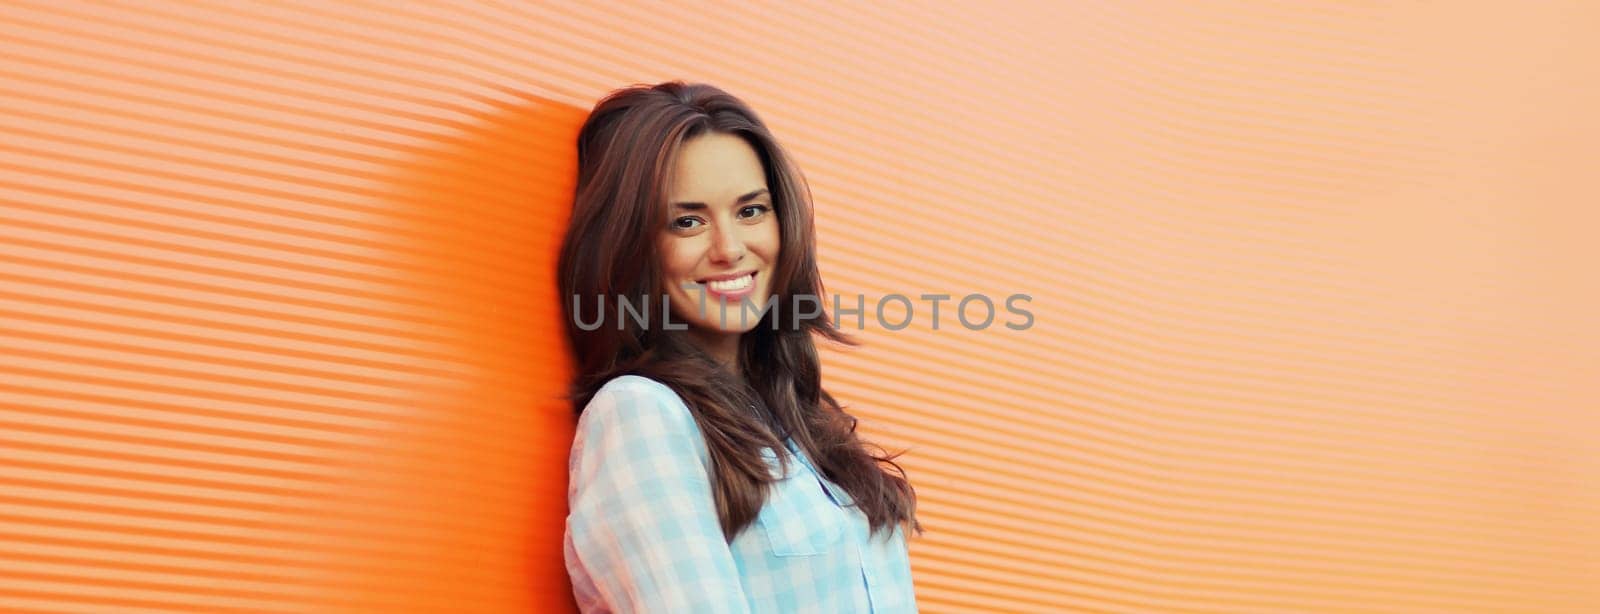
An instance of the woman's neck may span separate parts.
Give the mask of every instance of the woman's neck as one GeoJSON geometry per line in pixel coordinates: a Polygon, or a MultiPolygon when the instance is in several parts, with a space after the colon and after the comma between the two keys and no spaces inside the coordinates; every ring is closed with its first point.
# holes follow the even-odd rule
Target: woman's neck
{"type": "Polygon", "coordinates": [[[740,354],[739,347],[740,335],[723,333],[707,335],[691,328],[689,337],[694,344],[709,355],[728,372],[736,376],[741,373],[740,354]]]}

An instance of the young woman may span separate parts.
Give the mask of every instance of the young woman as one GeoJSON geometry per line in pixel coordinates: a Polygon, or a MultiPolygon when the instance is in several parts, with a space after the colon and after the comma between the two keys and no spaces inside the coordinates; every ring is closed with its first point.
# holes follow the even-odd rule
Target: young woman
{"type": "Polygon", "coordinates": [[[850,345],[822,311],[822,285],[816,266],[810,196],[801,174],[755,113],[737,98],[709,85],[672,82],[617,90],[597,103],[579,133],[576,201],[558,265],[567,332],[578,368],[572,394],[580,416],[570,458],[569,510],[563,552],[583,612],[756,612],[895,613],[916,611],[905,538],[906,526],[920,535],[914,492],[891,455],[875,454],[855,435],[856,423],[823,388],[813,333],[850,345]]]}

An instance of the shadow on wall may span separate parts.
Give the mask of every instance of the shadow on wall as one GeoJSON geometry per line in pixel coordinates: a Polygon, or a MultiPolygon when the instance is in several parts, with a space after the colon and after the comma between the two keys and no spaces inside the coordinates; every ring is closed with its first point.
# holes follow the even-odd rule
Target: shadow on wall
{"type": "Polygon", "coordinates": [[[393,226],[379,230],[406,286],[404,306],[418,363],[415,405],[398,408],[393,430],[379,435],[346,472],[352,482],[330,506],[331,534],[348,540],[348,560],[331,562],[330,598],[351,611],[575,611],[560,549],[566,509],[566,463],[574,422],[571,405],[562,398],[572,370],[562,335],[554,269],[575,179],[575,138],[586,111],[521,94],[503,91],[493,100],[475,100],[463,106],[458,131],[418,149],[394,170],[386,203],[393,211],[378,215],[393,226]]]}

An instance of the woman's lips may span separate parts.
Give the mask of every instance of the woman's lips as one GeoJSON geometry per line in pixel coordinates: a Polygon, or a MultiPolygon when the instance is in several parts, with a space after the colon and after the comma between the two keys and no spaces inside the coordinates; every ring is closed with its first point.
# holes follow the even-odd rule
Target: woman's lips
{"type": "Polygon", "coordinates": [[[737,280],[708,282],[701,284],[710,295],[729,302],[737,301],[752,294],[756,286],[755,281],[756,273],[752,273],[737,280]]]}

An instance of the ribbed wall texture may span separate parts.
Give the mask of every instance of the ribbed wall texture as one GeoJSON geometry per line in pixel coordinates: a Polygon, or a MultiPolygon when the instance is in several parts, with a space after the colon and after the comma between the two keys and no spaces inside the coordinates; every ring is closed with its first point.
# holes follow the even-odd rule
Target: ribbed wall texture
{"type": "Polygon", "coordinates": [[[556,397],[568,376],[551,269],[572,186],[575,131],[592,102],[616,86],[678,78],[715,83],[749,100],[797,156],[815,191],[824,277],[845,308],[865,307],[861,349],[825,351],[825,380],[874,440],[903,455],[928,533],[911,546],[922,612],[1591,612],[1600,610],[1600,291],[1596,170],[1600,165],[1600,13],[1591,4],[1350,6],[1345,4],[719,4],[570,7],[567,3],[98,3],[19,0],[0,6],[0,612],[571,611],[560,551],[571,409],[556,397]],[[992,296],[999,313],[983,331],[962,327],[955,303],[971,293],[992,296]],[[911,297],[911,326],[888,331],[874,309],[892,293],[911,297]],[[1032,322],[1005,310],[1005,297],[1021,293],[1032,322]],[[924,294],[948,294],[936,321],[924,294]]]}

